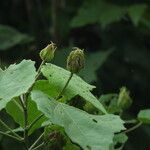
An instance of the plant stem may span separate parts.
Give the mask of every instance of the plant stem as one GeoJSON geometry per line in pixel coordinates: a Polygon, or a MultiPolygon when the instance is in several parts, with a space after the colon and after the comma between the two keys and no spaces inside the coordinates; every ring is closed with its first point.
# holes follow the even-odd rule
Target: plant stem
{"type": "Polygon", "coordinates": [[[125,122],[125,124],[134,124],[138,122],[136,119],[131,119],[133,120],[124,120],[125,122]]]}
{"type": "Polygon", "coordinates": [[[36,118],[35,117],[35,121],[34,119],[33,121],[28,127],[28,131],[32,128],[35,123],[41,119],[44,115],[45,114],[42,114],[36,118]]]}
{"type": "Polygon", "coordinates": [[[25,109],[24,100],[23,102],[23,97],[21,96],[23,96],[22,94],[19,98],[20,103],[23,109],[25,109]]]}
{"type": "Polygon", "coordinates": [[[38,150],[36,149],[40,148],[46,144],[44,142],[42,143],[36,147],[31,150],[38,150]]]}
{"type": "Polygon", "coordinates": [[[0,131],[0,135],[1,134],[8,137],[12,138],[18,141],[22,141],[22,138],[19,138],[17,137],[4,132],[0,131]]]}
{"type": "Polygon", "coordinates": [[[46,61],[42,61],[37,71],[37,76],[36,74],[35,82],[37,80],[41,73],[41,69],[45,62],[46,61]]]}
{"type": "MultiPolygon", "coordinates": [[[[20,99],[21,97],[20,101],[22,105],[22,107],[24,111],[24,141],[26,149],[28,149],[28,134],[29,130],[28,125],[28,98],[34,84],[36,82],[34,82],[25,94],[21,95],[20,99]]],[[[42,61],[42,62],[39,67],[37,71],[37,74],[35,78],[35,81],[37,80],[41,73],[41,69],[43,65],[45,62],[46,61],[42,61]]],[[[33,125],[30,127],[31,128],[33,125]]]]}
{"type": "Polygon", "coordinates": [[[25,107],[23,108],[24,110],[24,142],[27,149],[28,149],[28,128],[27,130],[28,122],[28,108],[27,110],[28,106],[28,101],[26,95],[24,95],[24,101],[25,107]]]}
{"type": "Polygon", "coordinates": [[[19,138],[17,139],[22,139],[22,137],[21,137],[16,133],[8,126],[0,119],[0,123],[8,130],[13,134],[15,135],[15,137],[19,138]]]}
{"type": "Polygon", "coordinates": [[[123,133],[128,133],[136,129],[143,124],[141,123],[143,122],[139,122],[139,123],[132,127],[122,132],[123,133]]]}
{"type": "Polygon", "coordinates": [[[30,150],[32,150],[35,146],[41,139],[43,137],[44,133],[42,133],[37,140],[33,143],[29,149],[30,150]]]}
{"type": "Polygon", "coordinates": [[[56,100],[60,99],[64,92],[70,81],[73,76],[73,73],[71,71],[69,78],[66,83],[64,87],[59,94],[56,99],[56,100]]]}
{"type": "MultiPolygon", "coordinates": [[[[42,61],[37,71],[37,74],[35,78],[35,81],[38,79],[41,74],[41,69],[45,62],[46,61],[42,61]]],[[[29,95],[29,94],[32,89],[33,86],[35,82],[34,82],[28,90],[26,94],[27,99],[29,95]]]]}

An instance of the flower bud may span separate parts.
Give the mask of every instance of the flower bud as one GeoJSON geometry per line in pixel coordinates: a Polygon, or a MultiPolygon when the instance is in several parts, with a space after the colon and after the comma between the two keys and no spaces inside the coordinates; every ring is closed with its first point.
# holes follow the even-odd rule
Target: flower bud
{"type": "Polygon", "coordinates": [[[73,49],[73,50],[69,55],[67,59],[67,68],[70,72],[74,73],[78,73],[80,70],[84,68],[84,62],[85,60],[84,55],[84,51],[76,47],[74,48],[73,49]]]}
{"type": "Polygon", "coordinates": [[[57,47],[56,46],[52,41],[51,44],[47,45],[47,47],[45,47],[45,48],[41,50],[40,55],[41,59],[46,62],[50,62],[54,57],[54,53],[57,47]]]}
{"type": "Polygon", "coordinates": [[[129,94],[129,92],[126,87],[122,87],[120,90],[118,99],[118,103],[117,103],[120,108],[122,109],[126,109],[130,107],[132,103],[132,100],[129,94]]]}

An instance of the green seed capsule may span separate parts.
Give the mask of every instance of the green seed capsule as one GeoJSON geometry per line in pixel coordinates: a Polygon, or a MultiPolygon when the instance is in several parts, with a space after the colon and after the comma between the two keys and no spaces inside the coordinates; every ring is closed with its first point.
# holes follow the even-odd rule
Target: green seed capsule
{"type": "Polygon", "coordinates": [[[84,68],[84,64],[85,60],[84,55],[84,51],[80,49],[75,47],[74,49],[73,47],[73,50],[69,55],[67,59],[67,68],[70,72],[74,73],[78,73],[80,70],[84,68]]]}
{"type": "Polygon", "coordinates": [[[57,47],[56,48],[56,43],[55,45],[52,41],[51,44],[47,45],[47,47],[45,47],[45,48],[41,50],[40,55],[41,59],[46,62],[50,62],[54,57],[54,53],[57,47]]]}

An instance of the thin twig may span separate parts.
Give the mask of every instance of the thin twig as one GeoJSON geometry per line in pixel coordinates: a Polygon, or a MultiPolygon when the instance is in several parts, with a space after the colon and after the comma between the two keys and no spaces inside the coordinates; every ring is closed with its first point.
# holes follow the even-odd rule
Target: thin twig
{"type": "Polygon", "coordinates": [[[8,137],[12,138],[18,141],[22,141],[22,138],[19,138],[17,137],[4,132],[0,131],[0,135],[1,134],[8,137]]]}
{"type": "Polygon", "coordinates": [[[29,149],[30,150],[32,150],[41,139],[43,137],[44,133],[42,133],[37,140],[33,143],[29,149]]]}
{"type": "Polygon", "coordinates": [[[36,150],[44,146],[46,144],[44,142],[42,143],[36,147],[31,150],[36,150]]]}
{"type": "Polygon", "coordinates": [[[8,130],[18,138],[21,139],[23,138],[16,133],[8,126],[0,119],[0,123],[8,130]]]}
{"type": "Polygon", "coordinates": [[[128,133],[136,129],[143,124],[141,123],[143,122],[139,122],[139,123],[132,127],[122,132],[123,133],[128,133]]]}
{"type": "Polygon", "coordinates": [[[139,121],[135,119],[131,119],[133,120],[124,120],[125,122],[125,124],[135,124],[139,121]]]}

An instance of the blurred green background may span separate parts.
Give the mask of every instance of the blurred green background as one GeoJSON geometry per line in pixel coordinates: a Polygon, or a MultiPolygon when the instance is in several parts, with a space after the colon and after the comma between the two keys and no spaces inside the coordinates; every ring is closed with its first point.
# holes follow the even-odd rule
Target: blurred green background
{"type": "MultiPolygon", "coordinates": [[[[55,58],[54,63],[63,67],[66,65],[66,57],[71,50],[71,47],[76,46],[85,50],[86,56],[86,67],[79,75],[88,82],[97,86],[97,88],[94,92],[98,97],[102,94],[111,93],[118,93],[121,86],[126,86],[130,91],[133,102],[133,106],[126,112],[130,116],[136,116],[140,109],[150,108],[150,28],[150,0],[68,0],[0,0],[0,65],[2,69],[12,63],[18,62],[23,59],[31,59],[37,61],[37,66],[40,64],[39,51],[52,41],[57,44],[58,48],[55,58]]],[[[147,126],[143,126],[129,134],[129,139],[124,148],[126,150],[150,150],[150,128],[147,126]]],[[[19,150],[19,146],[16,147],[14,141],[3,138],[1,141],[0,149],[5,150],[19,150]],[[9,147],[13,142],[14,148],[9,147]]],[[[13,128],[14,124],[11,119],[5,119],[13,128]]],[[[6,118],[4,111],[2,113],[3,118],[6,118]]]]}

